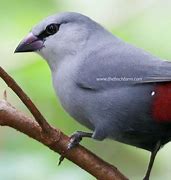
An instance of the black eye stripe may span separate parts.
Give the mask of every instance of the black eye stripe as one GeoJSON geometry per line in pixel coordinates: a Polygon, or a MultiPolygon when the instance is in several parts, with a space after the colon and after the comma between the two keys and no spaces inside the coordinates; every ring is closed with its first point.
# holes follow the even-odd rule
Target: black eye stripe
{"type": "Polygon", "coordinates": [[[49,36],[53,35],[54,34],[59,30],[60,24],[51,24],[49,25],[48,25],[44,31],[43,31],[37,36],[38,38],[43,40],[44,39],[49,36]]]}
{"type": "Polygon", "coordinates": [[[37,37],[42,40],[50,35],[47,35],[45,31],[44,31],[40,33],[37,37]]]}

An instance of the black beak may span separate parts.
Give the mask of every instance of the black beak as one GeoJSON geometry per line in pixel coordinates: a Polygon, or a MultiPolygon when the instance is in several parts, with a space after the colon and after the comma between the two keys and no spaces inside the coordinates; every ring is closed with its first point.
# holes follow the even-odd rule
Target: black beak
{"type": "Polygon", "coordinates": [[[15,53],[24,52],[31,52],[40,50],[44,45],[43,46],[43,41],[37,37],[35,36],[31,33],[29,33],[28,36],[23,39],[15,50],[14,54],[15,53]]]}

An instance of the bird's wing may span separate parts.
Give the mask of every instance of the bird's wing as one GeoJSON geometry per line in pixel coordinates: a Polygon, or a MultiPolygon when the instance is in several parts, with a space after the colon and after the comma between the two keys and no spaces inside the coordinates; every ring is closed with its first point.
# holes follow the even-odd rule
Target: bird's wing
{"type": "Polygon", "coordinates": [[[147,53],[140,49],[134,47],[125,43],[121,46],[110,47],[111,46],[100,49],[97,49],[91,52],[88,52],[81,65],[78,72],[77,77],[76,83],[79,87],[83,89],[97,91],[110,88],[114,88],[120,86],[128,85],[133,84],[150,83],[165,82],[171,81],[171,62],[167,61],[163,61],[158,58],[151,55],[151,54],[147,53]]]}

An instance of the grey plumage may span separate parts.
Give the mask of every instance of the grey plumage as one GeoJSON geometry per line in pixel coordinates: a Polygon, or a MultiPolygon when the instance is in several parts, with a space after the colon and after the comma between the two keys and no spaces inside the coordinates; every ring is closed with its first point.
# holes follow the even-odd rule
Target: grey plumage
{"type": "MultiPolygon", "coordinates": [[[[59,24],[59,30],[55,33],[51,35],[47,34],[42,39],[43,43],[43,47],[35,50],[46,59],[51,69],[54,87],[57,94],[65,110],[78,121],[82,124],[93,130],[93,138],[101,140],[105,138],[109,138],[152,151],[155,147],[157,142],[160,140],[162,145],[171,140],[171,125],[157,123],[153,118],[151,114],[151,106],[156,84],[171,81],[171,62],[160,59],[141,49],[127,43],[116,37],[106,30],[100,25],[84,15],[68,12],[70,13],[62,13],[49,17],[42,21],[31,30],[34,37],[39,37],[42,32],[46,32],[46,27],[51,24],[59,24]]],[[[25,51],[20,47],[23,46],[23,41],[16,51],[25,51]]]]}

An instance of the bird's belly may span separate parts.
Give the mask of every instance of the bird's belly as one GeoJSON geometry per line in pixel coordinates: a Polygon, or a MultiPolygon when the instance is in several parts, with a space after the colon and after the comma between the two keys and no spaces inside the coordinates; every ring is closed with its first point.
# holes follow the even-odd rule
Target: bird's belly
{"type": "MultiPolygon", "coordinates": [[[[108,137],[118,141],[135,146],[149,150],[151,149],[158,139],[160,139],[165,131],[165,127],[161,127],[153,118],[151,109],[153,104],[152,103],[154,98],[153,95],[154,86],[148,85],[147,86],[127,87],[115,90],[115,89],[100,93],[101,92],[93,93],[84,92],[77,88],[71,79],[68,81],[59,76],[54,78],[54,87],[62,105],[67,112],[76,120],[82,124],[93,130],[99,129],[100,134],[101,129],[105,135],[106,133],[108,137]]],[[[169,137],[163,137],[164,141],[169,137]]]]}
{"type": "Polygon", "coordinates": [[[94,129],[93,125],[92,124],[89,120],[88,114],[86,111],[85,104],[83,103],[83,99],[84,97],[80,94],[79,90],[71,80],[67,82],[64,80],[60,80],[60,75],[53,80],[54,87],[57,95],[58,96],[61,103],[61,104],[66,111],[67,112],[76,120],[83,125],[89,128],[90,129],[94,129]],[[62,83],[60,82],[62,81],[62,83]]]}

